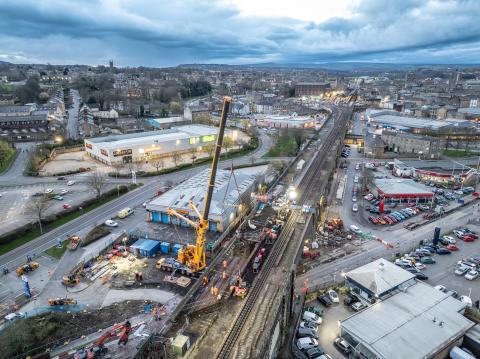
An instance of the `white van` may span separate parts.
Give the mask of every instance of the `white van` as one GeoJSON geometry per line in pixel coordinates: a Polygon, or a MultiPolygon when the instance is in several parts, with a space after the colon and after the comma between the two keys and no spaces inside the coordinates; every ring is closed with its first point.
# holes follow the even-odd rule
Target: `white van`
{"type": "Polygon", "coordinates": [[[305,321],[311,322],[318,325],[322,323],[322,318],[311,312],[307,311],[306,310],[303,314],[302,319],[305,321]]]}
{"type": "Polygon", "coordinates": [[[301,350],[306,350],[317,347],[318,346],[318,342],[316,339],[310,338],[301,338],[297,340],[297,347],[301,350]]]}

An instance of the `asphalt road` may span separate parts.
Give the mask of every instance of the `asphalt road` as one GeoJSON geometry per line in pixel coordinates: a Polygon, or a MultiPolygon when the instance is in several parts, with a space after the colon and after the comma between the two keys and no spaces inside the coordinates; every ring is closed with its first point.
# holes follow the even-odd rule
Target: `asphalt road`
{"type": "Polygon", "coordinates": [[[471,205],[465,207],[442,218],[441,224],[438,220],[411,231],[400,228],[388,233],[379,233],[381,237],[394,245],[394,249],[388,249],[383,245],[376,241],[366,242],[363,246],[360,251],[327,264],[320,265],[297,277],[296,284],[297,290],[301,289],[307,278],[309,287],[323,284],[334,279],[341,280],[341,275],[345,272],[375,260],[381,257],[389,259],[396,253],[405,253],[410,251],[418,245],[420,240],[428,239],[433,237],[434,228],[437,226],[441,227],[441,235],[446,234],[461,225],[465,225],[469,219],[479,218],[480,212],[471,205]]]}
{"type": "MultiPolygon", "coordinates": [[[[138,181],[144,182],[143,186],[135,190],[105,204],[52,231],[5,254],[0,257],[0,266],[15,267],[21,263],[25,262],[27,255],[39,254],[52,246],[56,244],[58,238],[64,238],[67,233],[79,233],[96,224],[114,216],[117,212],[126,207],[135,207],[152,198],[157,190],[165,186],[167,182],[171,182],[175,184],[184,181],[211,165],[209,164],[156,177],[144,178],[139,178],[138,181]]],[[[251,154],[231,160],[221,161],[220,168],[225,168],[233,162],[234,165],[247,164],[251,163],[251,157],[260,158],[270,149],[271,141],[269,137],[261,132],[261,145],[251,154]]],[[[113,183],[117,183],[112,179],[108,179],[113,183]]],[[[55,183],[50,177],[49,181],[55,183]]]]}
{"type": "Polygon", "coordinates": [[[71,89],[70,91],[70,95],[72,98],[72,106],[69,108],[68,113],[67,132],[68,138],[73,139],[78,139],[78,115],[80,104],[81,98],[77,90],[71,89]]]}

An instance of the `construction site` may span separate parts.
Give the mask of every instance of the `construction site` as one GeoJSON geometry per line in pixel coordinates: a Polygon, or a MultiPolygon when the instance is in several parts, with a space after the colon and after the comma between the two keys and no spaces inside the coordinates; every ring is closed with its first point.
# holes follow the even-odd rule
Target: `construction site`
{"type": "MultiPolygon", "coordinates": [[[[25,320],[6,323],[1,335],[13,348],[7,357],[20,357],[26,352],[36,357],[81,358],[163,358],[179,356],[194,357],[262,357],[268,352],[279,352],[286,343],[290,318],[296,299],[294,292],[295,268],[307,268],[321,256],[334,257],[339,248],[348,252],[350,247],[360,247],[363,240],[344,230],[341,220],[335,219],[324,225],[327,218],[325,211],[332,171],[336,167],[351,109],[331,116],[318,132],[312,134],[301,151],[269,183],[256,183],[246,201],[230,200],[234,215],[221,233],[213,233],[208,220],[214,196],[218,164],[230,99],[225,97],[216,146],[204,195],[198,194],[199,200],[187,200],[188,209],[167,207],[159,218],[165,223],[151,223],[167,231],[172,222],[178,238],[189,236],[189,241],[158,240],[140,231],[130,231],[103,241],[102,250],[82,252],[82,239],[76,235],[68,238],[68,254],[76,258],[77,263],[74,267],[56,268],[43,288],[35,288],[28,283],[35,282],[36,268],[44,266],[32,261],[16,274],[21,277],[24,272],[32,272],[24,282],[24,292],[33,299],[22,306],[28,316],[25,320]],[[35,336],[34,344],[26,340],[19,341],[17,334],[26,324],[30,328],[24,336],[35,336]],[[46,327],[34,334],[39,326],[46,327]],[[168,221],[163,220],[168,213],[168,221]]],[[[233,194],[227,183],[223,202],[233,194]]],[[[153,219],[147,203],[146,212],[147,223],[153,219]]],[[[216,194],[216,209],[223,197],[216,194]]]]}

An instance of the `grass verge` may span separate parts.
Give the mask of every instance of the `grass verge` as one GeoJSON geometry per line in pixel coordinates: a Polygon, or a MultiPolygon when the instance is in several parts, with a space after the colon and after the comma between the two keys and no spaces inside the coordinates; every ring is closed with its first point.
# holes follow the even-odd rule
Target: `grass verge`
{"type": "Polygon", "coordinates": [[[52,257],[58,259],[60,259],[64,253],[67,249],[68,241],[63,241],[62,244],[62,246],[60,247],[55,246],[48,249],[44,252],[46,253],[52,257]]]}
{"type": "Polygon", "coordinates": [[[469,157],[478,156],[478,154],[479,153],[466,150],[460,150],[450,149],[446,149],[448,150],[444,150],[443,154],[444,156],[460,158],[458,157],[469,157]]]}
{"type": "MultiPolygon", "coordinates": [[[[82,215],[97,208],[106,203],[114,199],[118,198],[117,193],[115,188],[112,193],[95,202],[88,205],[84,206],[82,210],[76,210],[72,212],[68,213],[61,217],[44,226],[45,230],[43,234],[45,234],[54,229],[57,228],[66,223],[81,216],[82,215]]],[[[0,245],[0,256],[36,238],[41,235],[39,228],[36,227],[29,230],[23,235],[7,243],[0,245]]],[[[135,189],[143,184],[139,184],[137,185],[129,185],[128,187],[129,191],[135,189]]]]}
{"type": "Polygon", "coordinates": [[[9,168],[11,164],[15,157],[16,151],[17,150],[12,148],[6,155],[5,159],[3,159],[0,163],[0,174],[1,174],[9,168]]]}

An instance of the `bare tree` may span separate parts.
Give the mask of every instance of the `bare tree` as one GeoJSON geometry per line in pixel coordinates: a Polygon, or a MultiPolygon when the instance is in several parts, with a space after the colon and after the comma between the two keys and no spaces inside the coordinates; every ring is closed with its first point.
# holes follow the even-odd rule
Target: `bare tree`
{"type": "Polygon", "coordinates": [[[197,148],[195,147],[193,147],[189,149],[190,155],[191,153],[192,165],[194,164],[197,157],[196,156],[197,152],[197,148]]]}
{"type": "Polygon", "coordinates": [[[120,171],[123,167],[123,164],[121,163],[116,163],[112,164],[112,166],[115,170],[116,176],[117,178],[120,173],[120,171]]]}
{"type": "Polygon", "coordinates": [[[161,170],[164,166],[164,160],[161,158],[157,158],[152,160],[151,159],[150,163],[156,170],[157,173],[160,172],[160,168],[161,170]]]}
{"type": "Polygon", "coordinates": [[[36,219],[39,225],[40,233],[43,234],[43,229],[42,222],[45,212],[52,206],[52,202],[49,195],[44,192],[44,193],[38,196],[33,196],[29,202],[26,208],[26,212],[36,219]]]}
{"type": "Polygon", "coordinates": [[[222,143],[223,149],[224,147],[227,153],[228,153],[230,149],[234,146],[234,142],[232,138],[228,136],[225,136],[223,139],[223,145],[222,143]]]}
{"type": "Polygon", "coordinates": [[[96,192],[97,199],[101,196],[102,192],[102,191],[106,186],[107,185],[106,181],[106,177],[101,173],[97,171],[93,171],[87,178],[87,185],[96,192]]]}
{"type": "Polygon", "coordinates": [[[182,161],[182,157],[180,153],[176,152],[175,151],[172,155],[172,159],[174,163],[174,166],[177,167],[178,163],[181,163],[182,161]]]}

